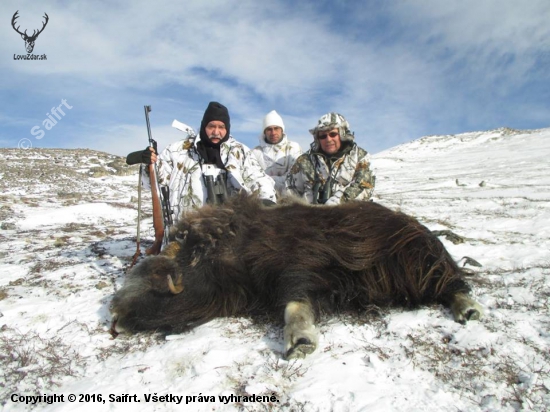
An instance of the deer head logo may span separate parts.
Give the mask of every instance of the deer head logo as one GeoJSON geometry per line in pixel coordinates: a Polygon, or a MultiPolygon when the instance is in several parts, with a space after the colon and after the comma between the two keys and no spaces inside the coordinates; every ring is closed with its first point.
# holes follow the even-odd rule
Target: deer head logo
{"type": "Polygon", "coordinates": [[[42,28],[38,31],[34,30],[32,35],[30,36],[27,35],[27,29],[23,34],[19,29],[20,26],[16,27],[15,28],[16,20],[18,17],[18,11],[12,16],[12,26],[17,33],[19,33],[25,42],[25,46],[28,53],[32,53],[35,43],[37,37],[44,29],[48,22],[49,18],[45,12],[45,21],[42,28]]]}

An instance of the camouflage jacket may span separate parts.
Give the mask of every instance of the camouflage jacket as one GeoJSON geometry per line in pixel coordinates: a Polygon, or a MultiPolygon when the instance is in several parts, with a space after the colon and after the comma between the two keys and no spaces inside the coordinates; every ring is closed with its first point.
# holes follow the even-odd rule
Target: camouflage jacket
{"type": "MultiPolygon", "coordinates": [[[[170,202],[175,218],[180,218],[185,211],[198,208],[205,204],[207,199],[207,191],[203,176],[203,161],[197,149],[196,144],[199,140],[192,128],[188,127],[185,138],[168,146],[159,156],[157,165],[159,184],[168,186],[170,190],[170,202]]],[[[221,158],[227,172],[227,188],[230,195],[243,190],[248,193],[257,192],[262,199],[266,199],[276,202],[276,197],[273,179],[265,174],[247,146],[238,142],[231,135],[228,140],[222,143],[220,147],[221,158]]],[[[144,168],[143,179],[144,184],[149,186],[149,179],[147,175],[147,168],[144,168]]]]}
{"type": "Polygon", "coordinates": [[[349,152],[338,158],[331,161],[324,154],[310,150],[298,158],[287,177],[286,184],[288,191],[293,194],[306,199],[310,203],[317,203],[318,192],[323,189],[330,176],[330,190],[328,198],[325,204],[332,205],[352,200],[369,200],[372,196],[374,190],[375,178],[370,168],[370,158],[367,152],[353,143],[349,152]]]}
{"type": "Polygon", "coordinates": [[[296,159],[302,154],[302,150],[298,143],[289,140],[285,134],[280,142],[276,144],[270,144],[266,142],[263,133],[260,137],[260,144],[253,149],[252,152],[265,172],[275,181],[275,187],[280,194],[285,190],[285,181],[287,174],[290,170],[296,159]]]}

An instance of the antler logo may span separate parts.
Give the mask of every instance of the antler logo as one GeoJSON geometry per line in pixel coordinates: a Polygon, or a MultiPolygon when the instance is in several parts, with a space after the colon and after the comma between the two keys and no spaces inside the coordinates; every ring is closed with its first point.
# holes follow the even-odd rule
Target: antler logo
{"type": "Polygon", "coordinates": [[[34,48],[35,42],[39,34],[43,31],[47,24],[49,19],[48,15],[45,12],[45,21],[42,28],[38,31],[34,30],[32,35],[30,36],[27,35],[27,29],[23,34],[19,29],[20,26],[16,27],[15,28],[16,20],[18,17],[18,11],[16,11],[12,18],[12,26],[17,33],[19,33],[25,42],[25,46],[28,53],[32,53],[34,48]]]}

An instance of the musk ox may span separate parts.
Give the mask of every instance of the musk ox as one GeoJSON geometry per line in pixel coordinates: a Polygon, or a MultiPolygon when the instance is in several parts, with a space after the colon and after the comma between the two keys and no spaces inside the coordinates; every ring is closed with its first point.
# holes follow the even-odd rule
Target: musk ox
{"type": "Polygon", "coordinates": [[[207,206],[188,214],[175,225],[176,240],[168,245],[161,255],[146,258],[128,274],[121,289],[114,296],[111,307],[113,333],[154,330],[172,333],[184,332],[215,318],[271,313],[284,315],[284,349],[286,358],[304,357],[316,349],[318,339],[315,326],[320,314],[363,309],[370,305],[398,305],[410,307],[437,302],[449,307],[456,321],[461,323],[482,317],[482,309],[468,294],[470,290],[460,269],[436,236],[414,218],[372,202],[352,202],[334,206],[312,206],[297,202],[266,208],[255,197],[237,196],[221,206],[207,206]]]}

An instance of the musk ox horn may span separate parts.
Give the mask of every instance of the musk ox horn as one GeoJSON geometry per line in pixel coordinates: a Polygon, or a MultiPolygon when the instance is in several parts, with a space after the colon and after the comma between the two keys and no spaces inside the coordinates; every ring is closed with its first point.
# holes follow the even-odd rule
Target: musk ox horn
{"type": "Polygon", "coordinates": [[[171,276],[167,274],[168,286],[169,288],[172,293],[176,295],[182,292],[183,290],[182,279],[182,275],[178,276],[177,280],[175,285],[174,283],[171,276]]]}

